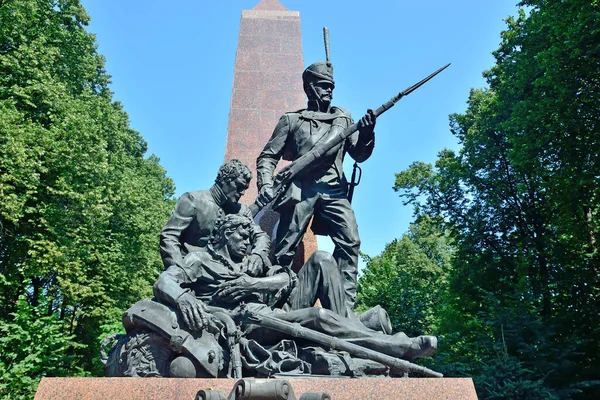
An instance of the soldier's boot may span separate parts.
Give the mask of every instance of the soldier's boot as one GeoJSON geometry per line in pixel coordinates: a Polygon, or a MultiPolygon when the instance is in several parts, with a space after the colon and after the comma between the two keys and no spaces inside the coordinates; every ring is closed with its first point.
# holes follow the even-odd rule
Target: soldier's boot
{"type": "Polygon", "coordinates": [[[412,343],[411,347],[407,350],[402,358],[410,361],[421,357],[429,357],[436,353],[437,345],[437,337],[428,335],[423,335],[411,339],[412,343]]]}

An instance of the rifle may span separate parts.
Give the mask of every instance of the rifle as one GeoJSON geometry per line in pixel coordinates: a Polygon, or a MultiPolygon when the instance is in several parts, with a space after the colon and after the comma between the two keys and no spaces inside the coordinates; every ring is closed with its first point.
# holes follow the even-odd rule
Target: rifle
{"type": "Polygon", "coordinates": [[[292,323],[267,315],[260,315],[242,307],[240,315],[241,319],[247,323],[253,324],[287,334],[295,338],[308,340],[328,347],[335,350],[345,351],[357,357],[378,362],[391,368],[398,371],[417,373],[427,377],[443,377],[442,374],[432,370],[398,358],[392,357],[387,355],[346,341],[302,326],[297,323],[292,323]]]}
{"type": "MultiPolygon", "coordinates": [[[[358,123],[355,123],[340,132],[334,137],[330,138],[321,146],[317,146],[279,171],[275,177],[273,184],[273,199],[262,199],[259,197],[249,208],[254,216],[269,203],[277,199],[284,193],[288,186],[299,174],[308,172],[320,164],[319,162],[327,152],[341,143],[352,134],[357,131],[359,127],[358,123]]],[[[402,98],[410,94],[449,66],[450,62],[422,80],[402,91],[374,111],[373,114],[376,118],[391,108],[402,98]]]]}

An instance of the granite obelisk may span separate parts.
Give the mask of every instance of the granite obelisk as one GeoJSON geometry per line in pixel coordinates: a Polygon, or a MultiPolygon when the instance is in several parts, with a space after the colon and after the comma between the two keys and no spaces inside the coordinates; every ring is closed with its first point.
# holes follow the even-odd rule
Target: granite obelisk
{"type": "MultiPolygon", "coordinates": [[[[236,158],[248,165],[256,177],[256,159],[271,135],[281,115],[288,111],[304,108],[306,102],[301,78],[304,67],[299,12],[289,10],[277,0],[263,0],[251,10],[242,11],[235,64],[232,96],[229,117],[225,161],[236,158]]],[[[309,230],[304,238],[303,245],[299,250],[300,254],[296,261],[301,263],[317,249],[316,237],[309,230]]],[[[260,216],[260,224],[267,233],[272,234],[277,220],[277,213],[268,211],[260,216]]],[[[257,195],[257,189],[254,180],[241,201],[246,204],[253,202],[257,195]]]]}

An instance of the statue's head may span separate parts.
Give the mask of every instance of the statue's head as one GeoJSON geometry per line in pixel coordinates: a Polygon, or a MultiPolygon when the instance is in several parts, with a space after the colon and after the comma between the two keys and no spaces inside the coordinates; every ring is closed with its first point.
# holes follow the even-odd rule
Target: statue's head
{"type": "Polygon", "coordinates": [[[250,244],[250,239],[252,228],[253,220],[246,215],[238,214],[228,214],[216,220],[213,230],[210,241],[212,247],[217,251],[226,247],[229,255],[234,262],[240,262],[244,257],[250,244]]]}
{"type": "Polygon", "coordinates": [[[318,103],[320,110],[324,104],[327,109],[332,99],[332,93],[335,86],[333,75],[333,65],[329,62],[316,62],[307,67],[303,73],[302,77],[304,90],[307,96],[309,103],[314,102],[318,103]]]}
{"type": "Polygon", "coordinates": [[[220,167],[217,176],[215,180],[215,184],[220,187],[228,202],[237,203],[249,186],[252,177],[252,173],[249,168],[237,159],[234,159],[227,162],[220,167]]]}

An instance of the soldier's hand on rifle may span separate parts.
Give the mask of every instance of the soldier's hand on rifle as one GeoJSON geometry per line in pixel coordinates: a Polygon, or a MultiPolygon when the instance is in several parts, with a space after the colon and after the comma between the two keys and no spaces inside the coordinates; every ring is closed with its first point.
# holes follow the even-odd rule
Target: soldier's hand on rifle
{"type": "Polygon", "coordinates": [[[207,316],[209,312],[204,304],[189,292],[186,292],[177,299],[177,307],[181,314],[186,325],[193,331],[199,331],[208,326],[208,318],[207,316]]]}
{"type": "Polygon", "coordinates": [[[368,143],[373,138],[376,121],[376,117],[372,109],[368,109],[366,114],[361,118],[358,124],[359,134],[360,140],[364,143],[368,143]]]}
{"type": "Polygon", "coordinates": [[[239,301],[248,294],[258,289],[259,279],[247,275],[243,275],[238,278],[234,280],[225,282],[218,286],[221,290],[219,294],[224,300],[231,301],[239,301]]]}
{"type": "Polygon", "coordinates": [[[257,200],[259,202],[263,205],[265,205],[269,203],[274,199],[275,193],[274,193],[272,184],[266,184],[261,187],[257,200]]]}

